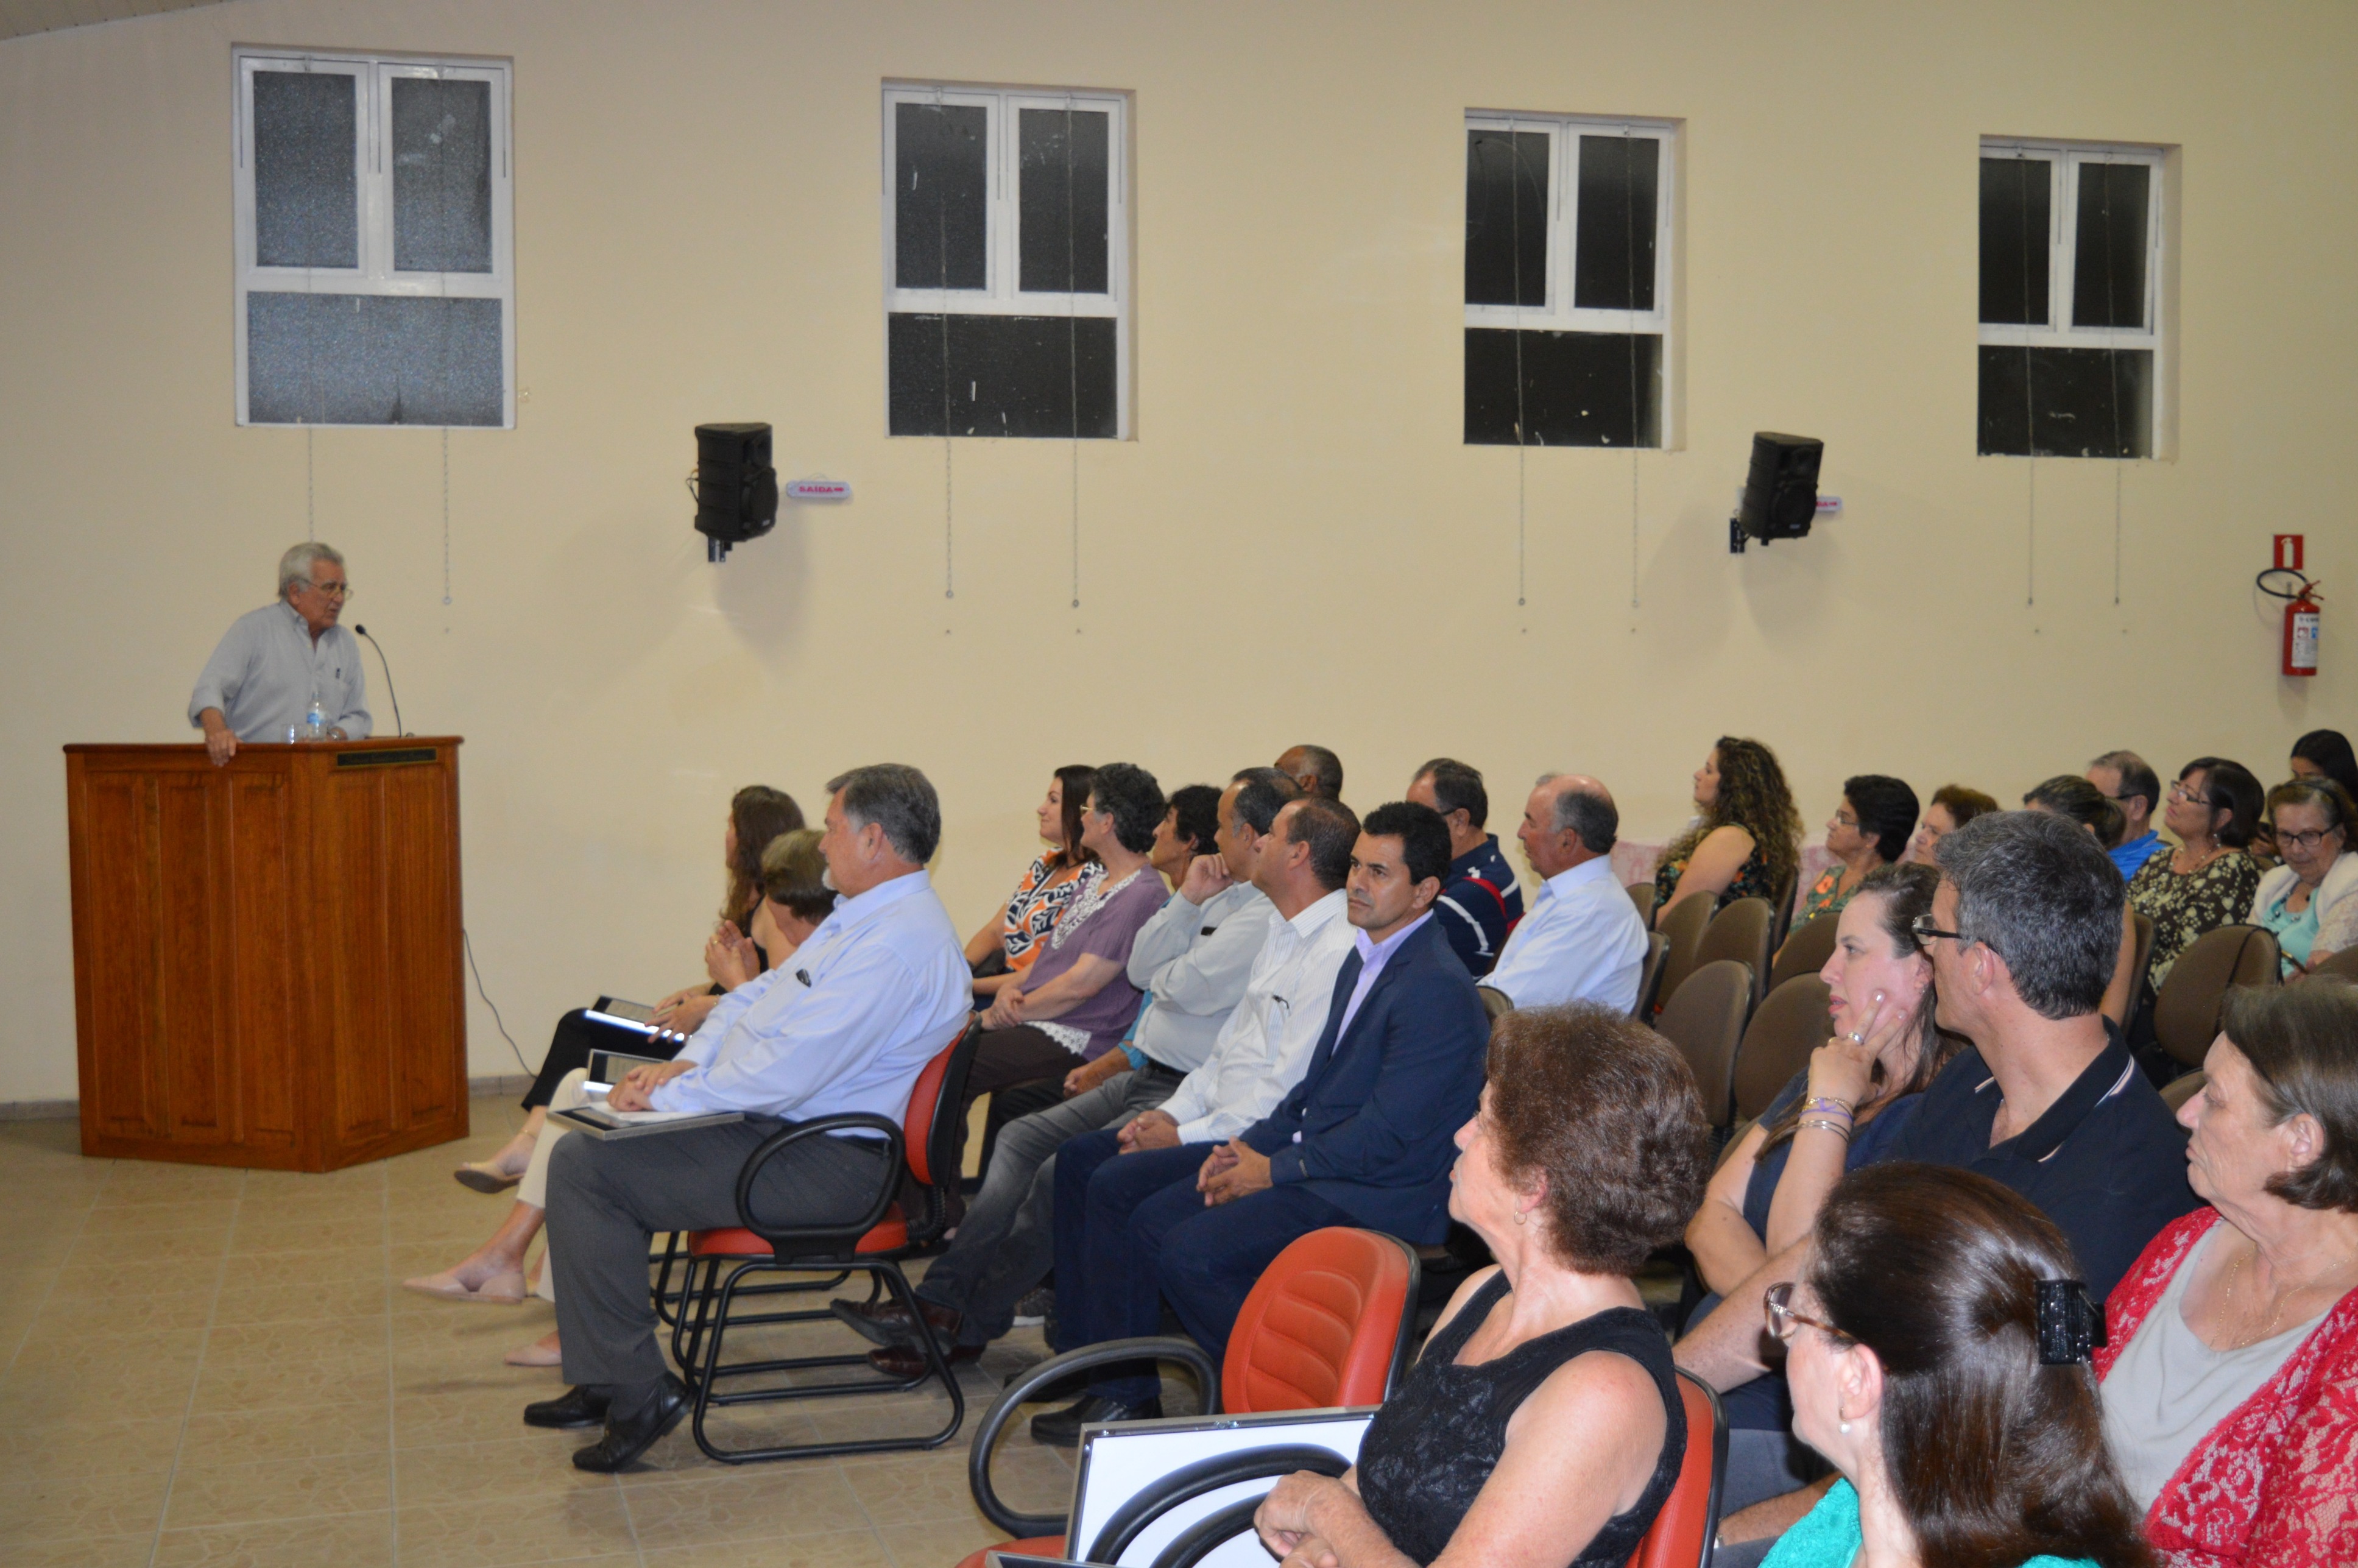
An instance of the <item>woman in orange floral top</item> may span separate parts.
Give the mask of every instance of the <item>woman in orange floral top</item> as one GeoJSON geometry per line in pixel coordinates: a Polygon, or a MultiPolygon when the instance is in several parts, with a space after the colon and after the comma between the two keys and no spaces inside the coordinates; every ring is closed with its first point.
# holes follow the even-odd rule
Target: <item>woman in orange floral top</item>
{"type": "Polygon", "coordinates": [[[1004,907],[988,919],[967,944],[966,956],[978,975],[974,988],[977,998],[989,999],[1028,969],[1063,914],[1082,892],[1097,858],[1080,846],[1081,809],[1088,797],[1095,769],[1084,764],[1058,767],[1037,811],[1040,836],[1048,849],[1031,862],[1004,907]]]}

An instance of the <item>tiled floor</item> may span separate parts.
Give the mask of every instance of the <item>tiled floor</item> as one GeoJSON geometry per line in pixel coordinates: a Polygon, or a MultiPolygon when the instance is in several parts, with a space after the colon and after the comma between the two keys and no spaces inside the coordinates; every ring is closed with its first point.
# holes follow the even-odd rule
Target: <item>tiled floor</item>
{"type": "MultiPolygon", "coordinates": [[[[1000,1535],[973,1509],[965,1480],[967,1440],[1001,1380],[1044,1354],[1037,1329],[1022,1330],[963,1373],[968,1417],[957,1439],[931,1453],[730,1467],[706,1460],[682,1428],[656,1446],[641,1472],[618,1478],[581,1475],[567,1460],[584,1434],[541,1433],[520,1423],[521,1406],[562,1390],[557,1373],[503,1367],[501,1355],[553,1325],[548,1306],[473,1307],[439,1303],[399,1290],[398,1280],[449,1265],[488,1234],[509,1203],[468,1193],[449,1175],[457,1160],[486,1157],[517,1119],[512,1102],[477,1100],[473,1141],[324,1175],[81,1159],[72,1122],[0,1124],[0,1183],[20,1221],[0,1279],[0,1556],[12,1568],[282,1564],[473,1568],[557,1562],[772,1568],[946,1568],[1000,1535]]],[[[926,1431],[946,1406],[937,1396],[902,1394],[759,1407],[735,1433],[926,1431]]],[[[1016,1506],[1054,1512],[1069,1500],[1069,1461],[1018,1434],[1000,1453],[1001,1486],[1016,1506]]],[[[773,1331],[832,1350],[865,1346],[831,1324],[773,1331]]]]}

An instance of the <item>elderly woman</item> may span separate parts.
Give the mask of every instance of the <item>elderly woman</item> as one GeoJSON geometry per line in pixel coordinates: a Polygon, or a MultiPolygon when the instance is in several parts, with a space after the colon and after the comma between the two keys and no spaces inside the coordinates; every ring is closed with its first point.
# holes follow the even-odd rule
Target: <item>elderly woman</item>
{"type": "Polygon", "coordinates": [[[1056,768],[1035,815],[1044,852],[1032,860],[1005,905],[986,920],[966,945],[966,957],[978,975],[974,992],[986,1002],[1005,986],[1015,983],[1033,962],[1065,910],[1087,891],[1085,884],[1098,869],[1096,858],[1081,845],[1081,816],[1095,769],[1076,764],[1056,768]]]}
{"type": "Polygon", "coordinates": [[[1882,1564],[2147,1568],[2155,1559],[2137,1531],[2136,1507],[2104,1444],[2104,1421],[2082,1334],[2093,1319],[2065,1238],[2027,1199],[1986,1176],[1964,1171],[1897,1162],[1850,1174],[1827,1200],[1813,1232],[1813,1256],[1801,1281],[1771,1287],[1765,1303],[1768,1330],[1784,1344],[1799,1436],[1827,1458],[1843,1478],[1767,1555],[1765,1568],[1834,1568],[1882,1564]]]}
{"type": "Polygon", "coordinates": [[[1722,736],[1693,776],[1693,801],[1699,814],[1695,822],[1666,849],[1655,873],[1657,916],[1684,899],[1709,895],[1717,908],[1747,895],[1775,901],[1797,869],[1800,818],[1775,752],[1757,740],[1722,736]]]}
{"type": "Polygon", "coordinates": [[[1710,1157],[1709,1132],[1690,1071],[1667,1043],[1617,1011],[1579,1004],[1505,1013],[1490,1037],[1488,1083],[1476,1118],[1460,1130],[1450,1212],[1488,1243],[1498,1265],[1473,1275],[1453,1296],[1407,1379],[1366,1430],[1357,1467],[1337,1480],[1301,1473],[1281,1481],[1261,1506],[1256,1523],[1271,1552],[1303,1568],[1385,1568],[1412,1563],[1622,1566],[1671,1493],[1689,1437],[1668,1343],[1631,1279],[1654,1249],[1675,1239],[1702,1194],[1710,1157]]]}
{"type": "Polygon", "coordinates": [[[2180,954],[2206,932],[2245,919],[2262,877],[2260,864],[2245,852],[2258,827],[2265,797],[2256,779],[2238,762],[2203,756],[2188,763],[2168,793],[2163,823],[2180,843],[2174,853],[2154,855],[2128,881],[2130,907],[2152,919],[2156,928],[2148,979],[2158,989],[2180,954]]]}
{"type": "Polygon", "coordinates": [[[2287,976],[2297,974],[2358,942],[2358,855],[2347,854],[2353,813],[2358,811],[2346,792],[2331,778],[2292,779],[2268,792],[2265,816],[2283,863],[2264,874],[2247,919],[2277,935],[2287,976]]]}
{"type": "Polygon", "coordinates": [[[1983,792],[1952,783],[1936,791],[1927,805],[1903,859],[1909,863],[1934,865],[1940,840],[1979,816],[2000,809],[1997,800],[1983,792]]]}
{"type": "Polygon", "coordinates": [[[1825,846],[1834,861],[1805,893],[1799,919],[1802,921],[1842,910],[1872,870],[1898,862],[1906,851],[1919,817],[1918,796],[1905,782],[1893,776],[1856,775],[1844,781],[1842,801],[1826,828],[1825,846]]]}
{"type": "Polygon", "coordinates": [[[2183,1107],[2190,1185],[2209,1204],[2158,1234],[2108,1300],[2109,1343],[2098,1355],[2107,1437],[2145,1517],[2145,1534],[2174,1565],[2358,1563],[2358,988],[2321,981],[2283,989],[2230,990],[2223,1029],[2205,1056],[2206,1086],[2183,1107]]]}

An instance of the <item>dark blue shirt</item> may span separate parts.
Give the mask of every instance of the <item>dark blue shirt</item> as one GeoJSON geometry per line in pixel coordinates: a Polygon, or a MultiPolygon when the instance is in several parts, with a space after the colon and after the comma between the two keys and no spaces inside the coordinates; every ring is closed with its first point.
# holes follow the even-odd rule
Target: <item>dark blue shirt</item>
{"type": "Polygon", "coordinates": [[[1489,974],[1512,926],[1523,914],[1522,895],[1495,835],[1487,835],[1483,844],[1453,860],[1433,907],[1451,946],[1474,977],[1489,974]]]}

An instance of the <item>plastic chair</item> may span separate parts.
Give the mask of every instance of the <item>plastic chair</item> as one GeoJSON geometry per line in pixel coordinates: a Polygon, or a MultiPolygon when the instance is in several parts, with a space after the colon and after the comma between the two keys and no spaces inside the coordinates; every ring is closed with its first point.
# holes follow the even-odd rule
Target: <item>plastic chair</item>
{"type": "Polygon", "coordinates": [[[1770,967],[1767,988],[1771,993],[1792,978],[1819,973],[1834,952],[1840,916],[1838,912],[1819,915],[1793,929],[1779,947],[1770,967]]]}
{"type": "Polygon", "coordinates": [[[1743,898],[1732,902],[1714,914],[1698,946],[1695,962],[1699,966],[1724,959],[1736,959],[1748,965],[1755,979],[1754,1006],[1766,995],[1774,925],[1773,907],[1761,898],[1743,898]]]}
{"type": "Polygon", "coordinates": [[[877,1293],[888,1293],[914,1318],[921,1312],[900,1263],[946,1228],[946,1190],[957,1178],[956,1153],[962,1091],[980,1033],[970,1026],[920,1073],[900,1125],[871,1113],[830,1116],[787,1127],[757,1147],[740,1172],[736,1197],[741,1227],[688,1233],[673,1351],[694,1395],[691,1433],[705,1454],[727,1464],[937,1447],[954,1436],[963,1422],[964,1395],[933,1336],[920,1336],[927,1368],[915,1377],[726,1390],[723,1379],[868,1364],[865,1353],[723,1362],[722,1348],[729,1329],[829,1318],[826,1308],[731,1317],[745,1280],[767,1272],[869,1273],[877,1293]],[[706,1431],[711,1409],[798,1399],[909,1390],[937,1379],[952,1406],[947,1422],[931,1434],[734,1449],[719,1448],[706,1431]],[[784,1226],[759,1219],[752,1210],[752,1187],[761,1168],[784,1150],[807,1139],[856,1130],[883,1135],[892,1152],[868,1212],[858,1221],[837,1227],[784,1226]],[[913,1217],[894,1200],[904,1169],[923,1194],[924,1210],[913,1217]]]}
{"type": "Polygon", "coordinates": [[[2218,1030],[2224,993],[2232,987],[2277,985],[2280,973],[2280,951],[2273,934],[2256,925],[2224,925],[2203,935],[2180,955],[2160,989],[2154,1006],[2154,1028],[2158,1042],[2171,1058],[2189,1069],[2199,1068],[2218,1030]]]}
{"type": "Polygon", "coordinates": [[[1051,1357],[1009,1383],[985,1415],[969,1449],[969,1485],[979,1509],[997,1526],[1026,1539],[1001,1543],[966,1557],[959,1568],[981,1568],[989,1551],[1055,1558],[1065,1557],[1065,1538],[1044,1533],[1065,1525],[1064,1517],[1019,1513],[999,1498],[989,1475],[990,1459],[1001,1432],[1040,1390],[1093,1368],[1144,1359],[1176,1360],[1194,1370],[1204,1390],[1204,1409],[1235,1414],[1379,1404],[1390,1395],[1405,1366],[1418,1300],[1419,1266],[1415,1250],[1388,1234],[1347,1227],[1313,1231],[1291,1243],[1264,1271],[1245,1302],[1218,1370],[1194,1341],[1171,1336],[1109,1341],[1051,1357]]]}
{"type": "Polygon", "coordinates": [[[1772,951],[1783,943],[1791,929],[1792,917],[1798,903],[1800,867],[1798,862],[1785,874],[1771,900],[1772,914],[1770,943],[1772,951]]]}
{"type": "Polygon", "coordinates": [[[1796,1074],[1807,1068],[1812,1053],[1831,1036],[1830,988],[1813,973],[1794,978],[1773,989],[1758,1009],[1746,1028],[1734,1064],[1732,1084],[1735,1116],[1740,1119],[1758,1119],[1796,1074]]]}
{"type": "Polygon", "coordinates": [[[1655,1520],[1629,1560],[1629,1568],[1708,1568],[1720,1519],[1728,1438],[1725,1414],[1718,1396],[1706,1385],[1682,1370],[1678,1375],[1687,1422],[1687,1443],[1680,1474],[1655,1520]]]}
{"type": "Polygon", "coordinates": [[[1668,946],[1658,983],[1658,1009],[1667,1005],[1698,965],[1696,952],[1714,914],[1711,900],[1699,895],[1662,913],[1656,927],[1667,939],[1668,946]]]}
{"type": "Polygon", "coordinates": [[[2309,977],[2358,983],[2358,946],[2353,946],[2332,955],[2309,969],[2309,977]]]}
{"type": "Polygon", "coordinates": [[[1669,945],[1669,939],[1660,932],[1649,932],[1648,936],[1648,951],[1642,965],[1636,997],[1631,1009],[1631,1017],[1640,1022],[1653,1017],[1665,957],[1669,945]]]}
{"type": "Polygon", "coordinates": [[[1738,961],[1721,959],[1697,968],[1663,1007],[1653,1027],[1680,1051],[1694,1076],[1708,1119],[1714,1128],[1725,1128],[1733,1120],[1732,1092],[1734,1065],[1750,1008],[1753,982],[1749,967],[1738,961]]]}
{"type": "Polygon", "coordinates": [[[1652,925],[1657,892],[1656,885],[1650,880],[1627,884],[1626,890],[1637,909],[1642,925],[1650,929],[1652,925]]]}
{"type": "Polygon", "coordinates": [[[1514,1007],[1512,1000],[1503,992],[1477,982],[1476,994],[1488,1019],[1493,1022],[1514,1007]]]}
{"type": "Polygon", "coordinates": [[[2132,910],[2132,919],[2135,929],[2135,944],[2132,955],[2132,983],[2129,988],[2129,1004],[2132,1016],[2147,988],[2156,933],[2155,922],[2148,916],[2132,910]]]}
{"type": "Polygon", "coordinates": [[[2165,1103],[2175,1114],[2190,1099],[2202,1089],[2207,1082],[2207,1073],[2198,1070],[2175,1078],[2159,1091],[2165,1103]]]}

